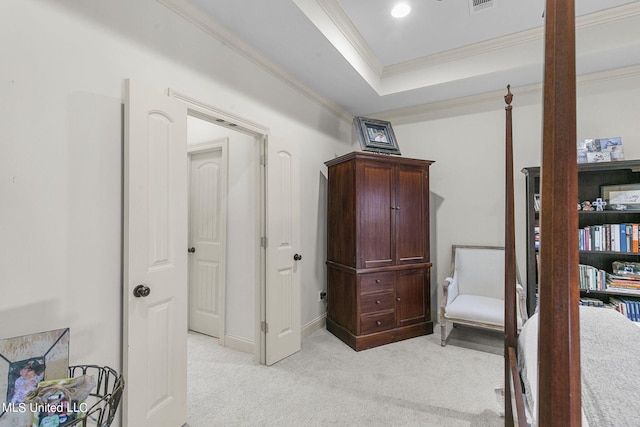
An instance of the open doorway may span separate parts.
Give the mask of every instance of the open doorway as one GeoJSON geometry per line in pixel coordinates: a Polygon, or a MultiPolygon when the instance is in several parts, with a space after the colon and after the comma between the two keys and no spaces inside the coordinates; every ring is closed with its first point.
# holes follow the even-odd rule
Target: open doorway
{"type": "MultiPolygon", "coordinates": [[[[220,110],[170,88],[169,96],[185,103],[190,117],[219,126],[228,132],[235,131],[234,137],[247,136],[252,142],[251,157],[246,150],[246,158],[252,158],[250,165],[244,164],[242,171],[254,171],[253,180],[255,184],[253,194],[243,194],[248,197],[236,209],[254,212],[253,252],[243,253],[239,265],[244,269],[246,258],[253,257],[255,270],[253,298],[254,304],[253,316],[241,316],[245,325],[253,323],[254,338],[252,342],[235,335],[229,323],[230,299],[227,291],[224,339],[226,347],[232,342],[252,348],[255,360],[260,363],[270,365],[300,350],[301,333],[300,316],[300,244],[300,197],[298,141],[284,138],[278,139],[277,143],[268,142],[269,129],[238,116],[220,110]]],[[[233,170],[233,142],[229,136],[221,135],[218,137],[229,138],[230,162],[229,171],[233,170]]],[[[227,259],[227,276],[232,262],[227,259]]],[[[248,306],[245,296],[242,303],[244,308],[248,306]]],[[[228,210],[230,218],[237,214],[228,210]]],[[[227,242],[234,240],[227,234],[227,242]]],[[[245,223],[241,229],[247,231],[245,223]]]]}
{"type": "MultiPolygon", "coordinates": [[[[259,182],[259,157],[255,154],[260,142],[254,136],[239,132],[232,127],[221,125],[217,121],[207,120],[189,115],[187,119],[187,147],[189,170],[189,209],[188,340],[187,364],[188,370],[187,416],[190,422],[197,420],[201,409],[198,398],[205,390],[194,393],[193,387],[202,388],[190,375],[192,367],[201,361],[202,353],[207,354],[219,345],[251,354],[255,353],[256,282],[258,277],[260,259],[254,255],[257,244],[256,236],[260,235],[260,210],[255,208],[260,199],[259,182]]],[[[237,357],[228,351],[215,354],[237,357]]]]}
{"type": "Polygon", "coordinates": [[[259,233],[259,210],[254,208],[259,192],[255,151],[257,143],[256,138],[229,127],[195,117],[188,116],[187,137],[190,169],[189,198],[189,330],[219,338],[219,344],[254,354],[256,281],[259,265],[254,254],[256,250],[256,237],[259,233]]]}

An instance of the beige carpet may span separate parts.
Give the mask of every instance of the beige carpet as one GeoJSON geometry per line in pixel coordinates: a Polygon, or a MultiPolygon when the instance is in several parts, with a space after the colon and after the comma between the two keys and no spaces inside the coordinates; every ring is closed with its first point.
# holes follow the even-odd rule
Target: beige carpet
{"type": "Polygon", "coordinates": [[[254,364],[253,356],[219,346],[216,339],[194,333],[189,334],[188,404],[189,408],[189,427],[240,426],[467,426],[488,427],[504,425],[504,419],[499,416],[499,403],[494,389],[502,384],[503,366],[501,334],[458,327],[450,335],[447,347],[441,347],[439,333],[400,342],[356,353],[324,329],[303,340],[301,351],[270,367],[254,364]]]}

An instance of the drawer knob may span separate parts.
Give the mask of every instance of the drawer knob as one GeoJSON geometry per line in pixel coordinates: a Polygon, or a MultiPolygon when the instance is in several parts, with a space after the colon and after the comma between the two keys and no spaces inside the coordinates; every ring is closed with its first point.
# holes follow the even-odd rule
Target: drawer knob
{"type": "Polygon", "coordinates": [[[376,279],[375,282],[377,283],[381,283],[381,280],[380,279],[376,279]]]}
{"type": "Polygon", "coordinates": [[[380,304],[382,302],[380,300],[376,300],[376,304],[380,304]]]}
{"type": "Polygon", "coordinates": [[[401,298],[399,297],[396,299],[399,303],[401,300],[401,298]]]}
{"type": "Polygon", "coordinates": [[[383,323],[381,321],[376,321],[377,326],[379,326],[383,323]]]}

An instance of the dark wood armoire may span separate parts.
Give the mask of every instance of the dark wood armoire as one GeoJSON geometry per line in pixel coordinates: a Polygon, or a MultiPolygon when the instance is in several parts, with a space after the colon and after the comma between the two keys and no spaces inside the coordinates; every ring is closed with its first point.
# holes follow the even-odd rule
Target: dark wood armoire
{"type": "Polygon", "coordinates": [[[354,152],[326,162],[328,169],[327,282],[327,329],[351,347],[358,351],[434,332],[430,309],[429,193],[429,167],[432,161],[361,152],[354,152]]]}

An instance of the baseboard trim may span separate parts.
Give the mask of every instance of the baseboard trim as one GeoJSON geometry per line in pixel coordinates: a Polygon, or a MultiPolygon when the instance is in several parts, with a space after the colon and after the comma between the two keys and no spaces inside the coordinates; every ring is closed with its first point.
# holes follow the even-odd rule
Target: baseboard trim
{"type": "MultiPolygon", "coordinates": [[[[250,354],[254,354],[254,342],[238,337],[232,335],[226,334],[224,338],[224,346],[250,354]]],[[[326,327],[326,313],[325,313],[303,326],[301,330],[301,340],[311,335],[317,331],[326,327]]]]}
{"type": "Polygon", "coordinates": [[[301,332],[301,338],[303,339],[311,335],[317,331],[326,327],[326,313],[325,313],[308,323],[303,326],[301,332]]]}
{"type": "Polygon", "coordinates": [[[225,335],[224,346],[226,347],[241,351],[253,355],[254,353],[254,342],[238,337],[231,335],[227,334],[225,335]]]}

